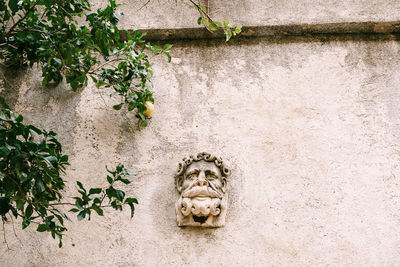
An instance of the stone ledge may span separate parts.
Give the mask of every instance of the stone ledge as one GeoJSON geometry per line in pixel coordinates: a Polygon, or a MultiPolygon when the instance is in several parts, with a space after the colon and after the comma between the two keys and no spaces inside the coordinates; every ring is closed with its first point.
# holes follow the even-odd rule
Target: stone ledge
{"type": "MultiPolygon", "coordinates": [[[[400,21],[395,21],[391,22],[361,22],[339,23],[313,24],[301,24],[279,25],[257,26],[243,26],[240,37],[251,38],[267,37],[278,38],[289,36],[307,36],[334,35],[375,35],[400,34],[400,21]]],[[[218,39],[225,38],[222,31],[211,33],[202,27],[198,27],[194,28],[160,29],[144,29],[140,31],[147,33],[145,39],[149,41],[189,40],[212,39],[218,39]]]]}

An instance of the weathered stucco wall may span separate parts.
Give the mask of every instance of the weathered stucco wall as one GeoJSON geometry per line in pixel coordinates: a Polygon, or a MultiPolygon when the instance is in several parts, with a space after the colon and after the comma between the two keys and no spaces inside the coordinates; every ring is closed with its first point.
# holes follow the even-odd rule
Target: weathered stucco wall
{"type": "MultiPolygon", "coordinates": [[[[91,222],[74,222],[65,237],[64,248],[60,249],[48,234],[32,231],[18,232],[19,241],[14,238],[10,225],[6,225],[10,251],[1,246],[2,266],[23,266],[126,265],[152,266],[177,265],[274,265],[400,265],[399,164],[400,113],[398,85],[400,81],[399,43],[388,41],[272,42],[254,40],[242,44],[226,45],[219,42],[178,44],[173,51],[174,59],[171,65],[160,59],[155,66],[156,111],[149,127],[137,132],[134,116],[111,110],[111,101],[91,86],[78,94],[69,93],[65,87],[43,89],[36,79],[23,79],[15,110],[24,114],[28,121],[58,131],[74,167],[68,172],[71,188],[77,178],[91,185],[102,185],[105,176],[104,165],[123,161],[137,176],[128,191],[140,200],[134,219],[130,220],[128,212],[107,214],[104,218],[94,216],[91,222]],[[225,228],[202,230],[176,227],[174,205],[177,197],[173,176],[180,158],[200,151],[209,151],[222,156],[230,165],[232,172],[229,210],[225,228]]],[[[28,71],[25,77],[35,76],[38,70],[28,71]]]]}
{"type": "MultiPolygon", "coordinates": [[[[222,19],[229,19],[231,22],[247,26],[252,25],[275,25],[315,23],[381,21],[392,21],[400,19],[400,2],[395,0],[364,0],[360,1],[352,0],[284,0],[286,1],[278,0],[209,0],[210,12],[213,18],[222,19]]],[[[121,7],[126,15],[121,17],[121,23],[127,28],[133,29],[136,28],[146,29],[157,28],[184,28],[198,26],[195,18],[199,16],[198,12],[194,9],[189,0],[171,0],[167,1],[155,0],[120,0],[121,7]]],[[[104,4],[105,0],[92,0],[99,7],[104,4]]]]}
{"type": "MultiPolygon", "coordinates": [[[[133,114],[112,110],[113,101],[106,90],[99,90],[92,85],[78,93],[72,93],[65,84],[54,88],[42,88],[39,69],[22,71],[16,76],[12,70],[6,71],[7,83],[3,83],[0,94],[8,98],[17,113],[22,113],[26,121],[57,132],[72,163],[67,176],[68,184],[67,197],[72,194],[77,179],[90,186],[102,186],[105,182],[105,166],[122,162],[137,175],[126,191],[139,199],[135,217],[130,221],[128,210],[121,213],[110,211],[103,217],[93,216],[91,221],[67,223],[69,229],[64,238],[64,246],[61,250],[48,233],[37,233],[33,226],[23,232],[16,224],[17,235],[15,239],[10,223],[5,225],[9,251],[4,245],[0,246],[0,266],[183,266],[320,266],[325,265],[400,266],[400,105],[400,43],[389,38],[365,39],[354,36],[346,39],[286,38],[280,41],[251,39],[226,43],[218,40],[174,43],[172,64],[161,58],[154,58],[156,110],[149,126],[139,131],[133,114]],[[178,196],[172,178],[182,157],[205,151],[222,156],[232,171],[229,195],[229,207],[225,228],[211,229],[177,228],[174,206],[178,196]]],[[[373,8],[375,1],[367,1],[366,6],[373,8]]],[[[370,11],[379,19],[384,15],[370,11]]]]}

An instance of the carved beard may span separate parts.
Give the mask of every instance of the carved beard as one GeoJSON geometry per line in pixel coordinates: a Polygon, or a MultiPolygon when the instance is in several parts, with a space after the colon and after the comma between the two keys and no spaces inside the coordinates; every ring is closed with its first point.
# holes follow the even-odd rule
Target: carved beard
{"type": "Polygon", "coordinates": [[[180,202],[181,209],[182,215],[187,216],[192,213],[193,215],[198,216],[207,216],[211,215],[216,216],[220,214],[221,210],[221,199],[217,198],[182,198],[180,202]]]}

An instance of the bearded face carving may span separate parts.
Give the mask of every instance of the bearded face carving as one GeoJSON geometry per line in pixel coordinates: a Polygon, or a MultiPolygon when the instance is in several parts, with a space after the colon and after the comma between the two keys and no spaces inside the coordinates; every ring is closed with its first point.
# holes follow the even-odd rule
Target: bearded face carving
{"type": "Polygon", "coordinates": [[[227,180],[229,178],[230,172],[224,165],[221,159],[205,152],[199,154],[195,157],[184,158],[182,163],[179,164],[179,168],[176,177],[176,188],[181,195],[176,204],[177,223],[179,226],[220,227],[224,225],[227,208],[227,196],[226,194],[227,180]]]}

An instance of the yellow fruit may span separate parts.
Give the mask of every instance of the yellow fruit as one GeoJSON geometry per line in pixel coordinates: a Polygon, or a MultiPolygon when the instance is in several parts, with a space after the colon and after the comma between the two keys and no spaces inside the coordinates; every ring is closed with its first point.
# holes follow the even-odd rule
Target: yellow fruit
{"type": "Polygon", "coordinates": [[[146,110],[144,114],[147,117],[151,117],[154,111],[154,104],[149,101],[146,101],[145,104],[146,110]]]}

